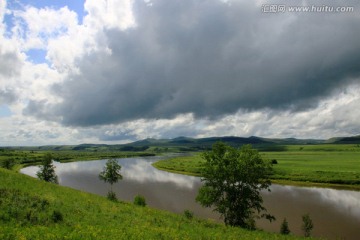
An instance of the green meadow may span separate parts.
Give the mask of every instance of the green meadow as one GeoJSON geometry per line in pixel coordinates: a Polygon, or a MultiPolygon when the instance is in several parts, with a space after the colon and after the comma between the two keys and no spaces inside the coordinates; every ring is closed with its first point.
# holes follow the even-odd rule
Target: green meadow
{"type": "Polygon", "coordinates": [[[250,231],[239,228],[230,227],[207,220],[189,218],[184,214],[176,214],[147,207],[142,207],[126,202],[116,202],[110,201],[104,197],[45,182],[8,170],[0,169],[0,239],[10,240],[17,239],[102,239],[110,240],[115,239],[242,239],[246,240],[263,239],[302,239],[294,236],[287,236],[259,231],[250,231]]]}
{"type": "MultiPolygon", "coordinates": [[[[276,183],[298,185],[321,186],[328,187],[356,189],[360,190],[360,148],[358,144],[325,144],[323,145],[287,145],[280,151],[260,152],[264,159],[271,161],[277,162],[277,164],[273,164],[274,173],[270,178],[276,183]]],[[[154,166],[160,169],[168,171],[191,175],[200,176],[203,160],[200,153],[197,153],[192,156],[181,157],[164,160],[154,163],[154,166]]]]}

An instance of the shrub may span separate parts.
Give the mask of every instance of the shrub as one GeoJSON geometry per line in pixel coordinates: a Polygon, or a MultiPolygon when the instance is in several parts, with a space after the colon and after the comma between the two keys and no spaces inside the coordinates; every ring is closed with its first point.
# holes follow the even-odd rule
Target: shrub
{"type": "Polygon", "coordinates": [[[1,165],[2,165],[3,168],[11,170],[12,168],[15,164],[15,163],[14,159],[10,159],[8,158],[4,160],[1,165]]]}
{"type": "Polygon", "coordinates": [[[191,220],[189,219],[193,219],[194,215],[194,213],[192,211],[188,210],[184,210],[184,215],[187,219],[191,220]]]}
{"type": "Polygon", "coordinates": [[[271,164],[278,164],[277,160],[276,159],[272,159],[271,162],[271,164]]]}
{"type": "Polygon", "coordinates": [[[52,215],[52,219],[54,223],[60,222],[63,221],[63,216],[61,212],[56,210],[54,210],[52,215]]]}
{"type": "Polygon", "coordinates": [[[116,202],[117,200],[116,193],[112,191],[109,191],[107,194],[107,198],[111,201],[112,201],[116,202]]]}
{"type": "Polygon", "coordinates": [[[146,202],[145,197],[140,195],[136,195],[138,196],[135,196],[134,200],[134,204],[138,206],[141,206],[145,207],[147,205],[146,202]]]}

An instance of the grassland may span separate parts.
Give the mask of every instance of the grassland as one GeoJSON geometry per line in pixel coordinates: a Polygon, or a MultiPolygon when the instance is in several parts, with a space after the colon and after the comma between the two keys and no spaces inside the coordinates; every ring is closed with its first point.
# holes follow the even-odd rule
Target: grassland
{"type": "Polygon", "coordinates": [[[125,202],[113,202],[103,197],[48,183],[8,170],[0,169],[0,239],[105,239],[109,240],[114,239],[245,239],[302,239],[294,236],[286,236],[258,231],[249,231],[238,228],[229,227],[207,220],[189,219],[182,215],[175,214],[146,207],[141,207],[125,202]]]}
{"type": "MultiPolygon", "coordinates": [[[[276,160],[278,163],[273,165],[274,169],[274,173],[270,178],[276,183],[296,185],[318,186],[340,188],[346,188],[360,190],[360,147],[356,144],[322,144],[320,145],[292,145],[284,146],[283,151],[260,152],[264,159],[269,160],[276,160]]],[[[198,152],[193,156],[175,158],[167,160],[163,160],[155,163],[154,166],[163,170],[191,175],[200,176],[203,160],[198,152]]]]}

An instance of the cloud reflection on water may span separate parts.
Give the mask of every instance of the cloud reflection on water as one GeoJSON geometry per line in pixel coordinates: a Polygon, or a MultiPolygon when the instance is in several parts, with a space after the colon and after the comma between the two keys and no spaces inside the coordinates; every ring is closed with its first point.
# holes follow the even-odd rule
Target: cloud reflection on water
{"type": "Polygon", "coordinates": [[[360,192],[356,191],[339,190],[327,188],[307,187],[284,186],[282,185],[271,185],[271,193],[263,191],[263,195],[274,194],[286,196],[291,199],[299,201],[300,199],[306,201],[321,202],[321,205],[327,205],[338,212],[346,215],[350,215],[360,220],[360,192]]]}
{"type": "MultiPolygon", "coordinates": [[[[193,189],[196,184],[200,182],[199,178],[177,174],[167,172],[158,170],[151,165],[155,160],[151,160],[139,158],[132,158],[130,159],[119,159],[119,162],[122,167],[121,173],[125,179],[136,182],[142,183],[149,182],[168,183],[172,183],[181,188],[193,189]]],[[[106,160],[96,160],[94,161],[88,161],[78,162],[64,163],[54,162],[55,170],[58,176],[60,184],[64,175],[75,174],[92,174],[96,176],[98,174],[102,171],[104,166],[105,166],[106,160]]],[[[36,173],[40,168],[36,166],[31,166],[21,170],[21,173],[36,177],[36,173]]]]}
{"type": "Polygon", "coordinates": [[[318,198],[322,201],[332,205],[335,209],[342,213],[347,215],[351,215],[356,218],[360,219],[360,192],[340,190],[329,189],[323,188],[310,188],[309,191],[313,192],[313,193],[318,195],[318,198]]]}
{"type": "Polygon", "coordinates": [[[190,189],[193,189],[196,183],[199,182],[199,178],[166,172],[164,171],[160,171],[153,167],[149,161],[135,160],[132,164],[124,168],[123,177],[142,183],[147,182],[157,182],[162,183],[169,182],[173,183],[178,187],[190,189]]]}

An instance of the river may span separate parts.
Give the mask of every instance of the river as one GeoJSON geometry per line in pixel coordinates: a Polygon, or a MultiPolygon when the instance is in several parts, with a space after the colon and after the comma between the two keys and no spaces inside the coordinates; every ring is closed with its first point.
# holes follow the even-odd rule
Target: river
{"type": "MultiPolygon", "coordinates": [[[[311,188],[276,185],[271,185],[271,192],[263,191],[262,195],[264,199],[264,205],[270,213],[276,217],[277,221],[270,223],[264,220],[257,221],[257,227],[272,232],[279,232],[282,220],[286,217],[292,234],[302,236],[301,226],[302,222],[301,216],[308,213],[313,221],[314,225],[313,236],[322,237],[329,239],[340,239],[355,240],[360,239],[360,192],[354,191],[337,190],[324,188],[311,188]]],[[[119,199],[132,202],[135,196],[139,194],[144,196],[148,205],[155,208],[181,213],[186,209],[194,212],[195,216],[202,218],[210,218],[220,222],[219,215],[208,209],[202,207],[194,201],[201,183],[200,178],[171,173],[158,170],[150,164],[162,158],[158,157],[118,159],[122,167],[121,172],[124,179],[113,185],[113,189],[119,199]]],[[[96,161],[88,161],[65,163],[55,163],[59,184],[84,191],[102,195],[106,195],[110,185],[99,180],[98,175],[105,164],[106,160],[98,160],[96,161]]],[[[35,177],[39,167],[32,166],[21,169],[22,173],[35,177]]]]}

